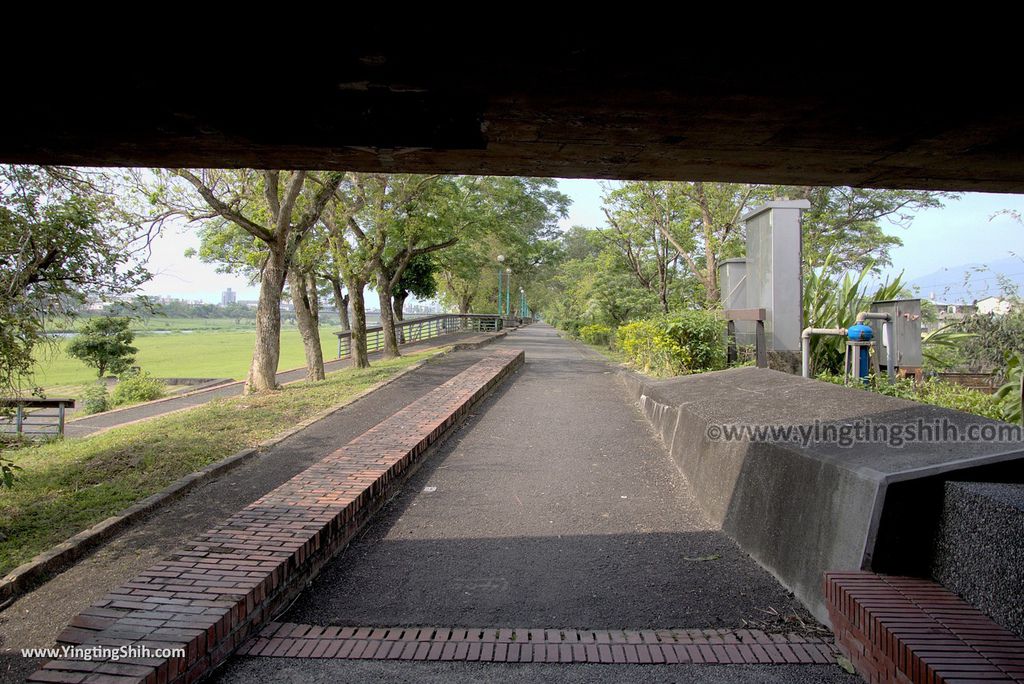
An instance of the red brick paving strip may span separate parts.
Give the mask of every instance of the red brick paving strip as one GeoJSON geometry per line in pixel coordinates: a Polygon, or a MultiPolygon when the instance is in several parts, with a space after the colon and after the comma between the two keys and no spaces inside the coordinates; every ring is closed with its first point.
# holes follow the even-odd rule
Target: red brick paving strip
{"type": "Polygon", "coordinates": [[[113,591],[74,619],[58,638],[58,643],[82,646],[185,648],[185,658],[157,659],[122,658],[115,661],[53,660],[31,676],[29,681],[185,682],[200,679],[289,603],[326,561],[349,541],[375,509],[380,506],[436,440],[468,413],[470,408],[507,375],[525,362],[522,350],[499,350],[456,376],[184,546],[113,591]]]}
{"type": "Polygon", "coordinates": [[[251,656],[341,659],[385,659],[445,661],[580,663],[703,664],[826,664],[835,662],[837,651],[831,640],[790,634],[768,634],[755,630],[585,630],[563,629],[480,629],[421,627],[376,627],[354,628],[324,627],[286,623],[270,623],[262,632],[239,649],[238,654],[251,656]]]}
{"type": "MultiPolygon", "coordinates": [[[[837,572],[825,574],[826,601],[839,648],[867,682],[926,682],[930,684],[969,682],[1024,682],[1024,640],[1002,628],[981,612],[935,582],[923,579],[881,575],[870,572],[837,572]]],[[[1021,601],[1021,596],[1006,596],[1007,600],[1021,601]]]]}

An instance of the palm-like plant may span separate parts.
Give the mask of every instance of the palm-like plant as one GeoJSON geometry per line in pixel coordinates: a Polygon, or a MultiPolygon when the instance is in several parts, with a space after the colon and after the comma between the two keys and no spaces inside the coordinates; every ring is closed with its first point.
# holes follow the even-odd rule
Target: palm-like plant
{"type": "MultiPolygon", "coordinates": [[[[870,296],[865,282],[875,265],[873,261],[858,272],[845,272],[841,280],[832,275],[835,267],[835,256],[831,252],[819,269],[809,271],[804,280],[803,299],[804,325],[810,327],[847,328],[855,323],[857,314],[868,309],[872,301],[882,301],[894,299],[900,296],[904,289],[901,274],[891,281],[886,280],[870,296]]],[[[841,373],[845,349],[845,339],[833,336],[816,336],[811,340],[811,361],[815,372],[841,373]]]]}
{"type": "Polygon", "coordinates": [[[1006,379],[1004,383],[997,391],[995,396],[1003,403],[1003,419],[1008,422],[1023,425],[1022,417],[1022,393],[1024,393],[1024,355],[1019,352],[1007,355],[1007,362],[1006,379]]]}

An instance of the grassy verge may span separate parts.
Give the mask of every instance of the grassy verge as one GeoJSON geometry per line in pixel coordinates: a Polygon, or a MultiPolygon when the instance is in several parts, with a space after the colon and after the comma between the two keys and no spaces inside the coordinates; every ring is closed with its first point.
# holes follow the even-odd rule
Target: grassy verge
{"type": "Polygon", "coordinates": [[[573,337],[566,332],[560,329],[556,329],[556,333],[564,339],[572,341],[594,350],[604,356],[610,361],[617,364],[626,364],[626,357],[621,351],[613,349],[609,349],[606,345],[592,344],[586,342],[580,339],[573,337]]]}
{"type": "Polygon", "coordinates": [[[324,382],[315,384],[296,383],[274,393],[212,401],[194,409],[111,430],[91,438],[55,442],[1,452],[21,467],[14,489],[0,491],[0,575],[5,573],[39,553],[172,483],[176,479],[268,438],[356,394],[415,363],[440,352],[436,349],[403,356],[397,360],[376,362],[372,368],[363,370],[348,369],[331,373],[324,382]]]}
{"type": "Polygon", "coordinates": [[[613,363],[621,364],[625,364],[627,360],[625,356],[620,350],[610,349],[605,345],[592,344],[577,340],[581,344],[601,354],[613,363]]]}

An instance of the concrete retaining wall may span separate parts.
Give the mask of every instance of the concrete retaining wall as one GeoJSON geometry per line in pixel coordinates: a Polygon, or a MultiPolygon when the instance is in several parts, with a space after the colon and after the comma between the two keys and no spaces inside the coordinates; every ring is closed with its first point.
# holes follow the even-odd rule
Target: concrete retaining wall
{"type": "Polygon", "coordinates": [[[965,432],[970,425],[997,425],[993,421],[954,411],[896,399],[764,369],[744,368],[656,381],[625,371],[623,376],[631,392],[691,484],[706,514],[807,606],[821,621],[828,621],[821,580],[826,571],[870,569],[897,574],[926,575],[942,502],[942,482],[980,474],[1023,478],[1024,442],[910,442],[896,446],[891,440],[843,446],[828,438],[827,431],[852,430],[857,425],[890,432],[938,422],[965,432]],[[780,433],[735,441],[722,439],[722,431],[739,425],[805,429],[809,443],[793,442],[780,433]]]}

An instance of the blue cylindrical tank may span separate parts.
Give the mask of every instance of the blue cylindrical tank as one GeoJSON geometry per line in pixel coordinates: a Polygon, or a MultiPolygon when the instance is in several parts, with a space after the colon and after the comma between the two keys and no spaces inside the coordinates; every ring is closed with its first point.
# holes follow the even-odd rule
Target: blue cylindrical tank
{"type": "MultiPolygon", "coordinates": [[[[863,323],[856,323],[847,330],[848,340],[852,342],[867,342],[873,340],[873,329],[869,326],[863,323]]],[[[869,345],[857,345],[856,349],[859,356],[859,377],[866,383],[869,375],[869,345]]]]}

